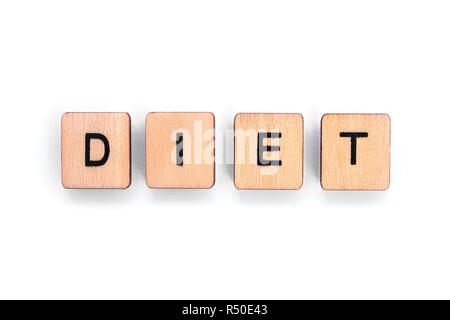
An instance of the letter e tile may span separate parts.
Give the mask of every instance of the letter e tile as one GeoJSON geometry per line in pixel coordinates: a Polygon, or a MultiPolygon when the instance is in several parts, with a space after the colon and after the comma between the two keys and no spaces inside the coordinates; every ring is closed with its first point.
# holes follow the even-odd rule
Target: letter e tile
{"type": "Polygon", "coordinates": [[[275,113],[238,113],[235,118],[234,128],[235,132],[235,153],[234,176],[235,185],[237,189],[278,189],[282,190],[295,189],[300,189],[303,183],[303,118],[301,114],[275,113]]]}

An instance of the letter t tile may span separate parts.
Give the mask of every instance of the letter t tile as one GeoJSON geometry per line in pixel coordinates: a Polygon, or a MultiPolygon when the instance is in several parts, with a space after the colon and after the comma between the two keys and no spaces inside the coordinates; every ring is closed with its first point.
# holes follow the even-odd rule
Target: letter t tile
{"type": "Polygon", "coordinates": [[[321,179],[322,187],[326,190],[386,190],[390,183],[390,144],[391,124],[390,117],[386,114],[325,114],[322,119],[321,150],[321,179]]]}

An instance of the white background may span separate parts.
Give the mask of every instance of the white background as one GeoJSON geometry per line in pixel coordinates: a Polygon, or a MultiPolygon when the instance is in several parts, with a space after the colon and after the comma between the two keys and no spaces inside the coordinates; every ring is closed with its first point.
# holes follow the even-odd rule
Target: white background
{"type": "MultiPolygon", "coordinates": [[[[422,298],[450,298],[450,220],[448,180],[450,81],[450,3],[446,1],[160,1],[1,1],[0,6],[0,98],[1,116],[0,298],[422,298]],[[301,112],[305,119],[305,156],[304,187],[298,191],[237,191],[233,185],[231,165],[216,165],[216,186],[210,190],[151,190],[146,187],[144,173],[144,118],[149,111],[214,111],[218,135],[231,126],[236,112],[301,112]],[[319,132],[321,115],[327,112],[387,112],[392,117],[392,143],[391,188],[386,192],[328,192],[321,190],[319,178],[319,132]],[[67,111],[128,111],[132,119],[132,186],[126,190],[63,190],[60,180],[60,116],[67,111]]],[[[226,139],[217,139],[216,148],[218,161],[224,162],[226,139]]]]}

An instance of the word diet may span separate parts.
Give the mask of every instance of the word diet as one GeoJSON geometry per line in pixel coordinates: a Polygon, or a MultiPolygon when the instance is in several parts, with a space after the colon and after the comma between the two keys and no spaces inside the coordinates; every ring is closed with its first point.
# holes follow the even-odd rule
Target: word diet
{"type": "MultiPolygon", "coordinates": [[[[236,188],[242,190],[299,190],[303,184],[304,121],[301,113],[239,113],[235,116],[232,134],[234,141],[234,183],[236,188]]],[[[94,189],[98,188],[119,189],[127,188],[131,182],[131,121],[128,113],[112,112],[70,112],[63,114],[61,121],[61,150],[62,184],[67,189],[79,188],[94,189]]],[[[149,188],[211,189],[215,182],[215,119],[213,114],[208,112],[150,112],[145,119],[146,181],[149,188]]],[[[324,190],[387,190],[390,183],[390,156],[391,120],[388,114],[325,114],[321,121],[321,184],[324,190]]]]}

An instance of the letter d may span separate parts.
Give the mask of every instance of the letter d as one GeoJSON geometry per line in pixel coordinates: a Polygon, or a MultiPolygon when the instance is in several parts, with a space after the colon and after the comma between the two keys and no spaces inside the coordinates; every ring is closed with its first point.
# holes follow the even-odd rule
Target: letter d
{"type": "Polygon", "coordinates": [[[85,166],[88,167],[96,167],[104,165],[107,161],[109,157],[110,152],[110,148],[108,140],[103,134],[97,133],[86,133],[85,140],[85,166]],[[104,154],[101,160],[91,160],[90,157],[90,143],[92,139],[97,139],[102,141],[104,145],[104,154]]]}

